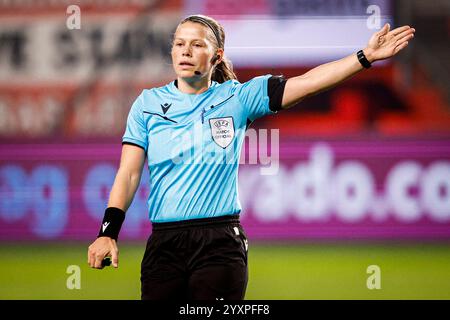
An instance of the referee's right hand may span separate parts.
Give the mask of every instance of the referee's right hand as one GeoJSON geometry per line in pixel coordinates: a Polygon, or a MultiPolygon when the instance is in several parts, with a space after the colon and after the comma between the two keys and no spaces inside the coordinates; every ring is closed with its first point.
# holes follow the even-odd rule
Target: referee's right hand
{"type": "Polygon", "coordinates": [[[102,264],[103,259],[108,256],[112,256],[112,266],[116,268],[118,267],[118,256],[119,252],[116,241],[109,237],[98,237],[88,248],[88,263],[90,267],[98,269],[103,269],[104,267],[102,264]]]}

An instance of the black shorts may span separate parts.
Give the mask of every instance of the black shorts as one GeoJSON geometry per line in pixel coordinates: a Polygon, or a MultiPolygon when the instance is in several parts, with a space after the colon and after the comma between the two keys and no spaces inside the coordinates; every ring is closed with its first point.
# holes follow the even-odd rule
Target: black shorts
{"type": "Polygon", "coordinates": [[[247,238],[240,223],[238,215],[226,216],[165,223],[152,223],[153,231],[148,240],[141,266],[141,299],[146,300],[240,300],[244,299],[248,278],[247,253],[248,245],[247,238]]]}

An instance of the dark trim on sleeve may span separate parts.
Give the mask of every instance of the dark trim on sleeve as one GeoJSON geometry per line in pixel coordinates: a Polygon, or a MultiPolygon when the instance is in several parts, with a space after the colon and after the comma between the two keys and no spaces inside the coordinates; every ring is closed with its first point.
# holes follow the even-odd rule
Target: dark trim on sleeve
{"type": "Polygon", "coordinates": [[[136,146],[144,150],[145,151],[146,151],[145,148],[140,145],[139,145],[131,142],[126,141],[122,142],[122,145],[126,145],[124,144],[136,146]]]}
{"type": "Polygon", "coordinates": [[[270,110],[274,112],[278,112],[278,111],[282,110],[282,100],[286,83],[288,81],[284,78],[285,77],[281,75],[279,76],[271,76],[268,80],[268,88],[269,106],[270,110]]]}

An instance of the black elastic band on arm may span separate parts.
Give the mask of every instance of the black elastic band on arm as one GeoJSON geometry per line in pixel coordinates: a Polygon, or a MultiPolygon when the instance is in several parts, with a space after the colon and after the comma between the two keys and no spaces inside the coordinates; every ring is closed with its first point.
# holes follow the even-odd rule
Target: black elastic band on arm
{"type": "Polygon", "coordinates": [[[274,112],[279,112],[277,111],[282,110],[282,100],[286,83],[288,81],[282,76],[273,76],[268,79],[268,88],[269,106],[270,110],[274,112]]]}
{"type": "Polygon", "coordinates": [[[118,208],[112,207],[108,207],[105,212],[101,227],[99,232],[98,237],[102,237],[104,236],[109,237],[117,241],[120,230],[123,222],[125,218],[125,212],[118,208]]]}

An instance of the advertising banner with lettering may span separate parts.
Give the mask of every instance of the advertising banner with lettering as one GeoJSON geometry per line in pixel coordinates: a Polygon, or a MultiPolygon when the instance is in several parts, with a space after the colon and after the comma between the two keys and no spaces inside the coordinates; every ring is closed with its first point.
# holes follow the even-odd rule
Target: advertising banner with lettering
{"type": "Polygon", "coordinates": [[[386,23],[394,24],[393,6],[391,0],[343,0],[339,1],[331,0],[262,0],[245,2],[237,0],[220,1],[204,0],[185,0],[184,11],[186,15],[200,12],[214,17],[219,20],[226,30],[226,53],[236,67],[261,66],[275,67],[280,66],[311,66],[339,59],[365,47],[370,36],[386,23]]]}
{"type": "Polygon", "coordinates": [[[29,137],[116,136],[122,133],[123,128],[113,124],[124,123],[131,104],[143,88],[149,88],[173,80],[175,76],[172,66],[170,54],[172,35],[181,16],[182,2],[177,0],[162,1],[140,0],[106,1],[102,0],[56,1],[52,0],[32,1],[13,1],[0,1],[0,137],[29,137]]]}
{"type": "MultiPolygon", "coordinates": [[[[450,238],[450,144],[448,139],[410,139],[392,140],[364,139],[317,141],[281,141],[275,149],[276,139],[266,133],[256,135],[259,145],[256,149],[247,142],[242,154],[239,175],[239,195],[242,206],[241,221],[250,238],[255,239],[435,239],[450,238]],[[262,147],[270,136],[270,151],[265,152],[262,147]]],[[[16,143],[12,142],[1,144],[0,155],[0,240],[88,240],[96,237],[118,165],[121,147],[119,143],[16,143]]],[[[151,232],[146,203],[150,187],[148,172],[146,168],[122,229],[121,240],[145,239],[151,232]]]]}

